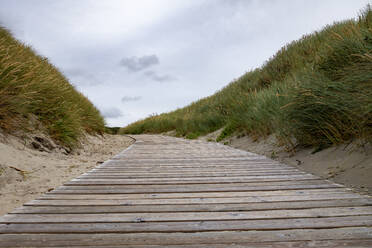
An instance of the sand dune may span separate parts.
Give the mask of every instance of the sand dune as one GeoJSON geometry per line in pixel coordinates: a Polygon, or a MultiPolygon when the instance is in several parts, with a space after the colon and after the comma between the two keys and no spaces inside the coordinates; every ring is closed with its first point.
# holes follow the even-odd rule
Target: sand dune
{"type": "Polygon", "coordinates": [[[72,153],[68,154],[66,150],[56,147],[51,151],[42,145],[32,145],[30,140],[26,141],[12,136],[0,136],[0,215],[6,214],[16,207],[20,206],[26,202],[36,198],[42,194],[87,171],[128,147],[133,141],[131,138],[117,135],[104,135],[103,137],[99,136],[87,136],[82,143],[82,147],[72,153]]]}

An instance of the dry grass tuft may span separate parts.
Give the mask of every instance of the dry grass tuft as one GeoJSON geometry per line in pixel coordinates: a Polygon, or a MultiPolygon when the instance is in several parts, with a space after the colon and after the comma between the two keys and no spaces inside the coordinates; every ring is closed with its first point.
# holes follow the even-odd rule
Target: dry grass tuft
{"type": "Polygon", "coordinates": [[[43,57],[36,55],[34,51],[29,47],[14,39],[8,31],[0,27],[0,128],[8,132],[21,129],[30,130],[30,125],[28,121],[31,115],[36,117],[47,129],[52,138],[64,145],[71,147],[75,146],[78,140],[84,131],[90,133],[102,133],[104,129],[104,121],[99,112],[87,98],[77,91],[59,71],[43,57]]]}

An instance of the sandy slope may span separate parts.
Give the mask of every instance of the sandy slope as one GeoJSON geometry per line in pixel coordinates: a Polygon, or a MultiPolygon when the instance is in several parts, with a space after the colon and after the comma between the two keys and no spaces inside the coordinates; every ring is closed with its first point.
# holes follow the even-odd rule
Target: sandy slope
{"type": "MultiPolygon", "coordinates": [[[[313,153],[314,149],[309,149],[299,148],[294,154],[285,151],[284,147],[280,147],[276,145],[277,143],[274,136],[270,136],[265,139],[254,141],[249,136],[234,136],[221,142],[238,149],[244,150],[267,156],[268,157],[294,166],[311,173],[319,176],[347,186],[361,193],[372,194],[372,147],[369,145],[361,146],[356,143],[341,145],[329,148],[313,153]]],[[[218,136],[221,130],[215,132],[200,138],[206,141],[215,140],[218,136]]]]}
{"type": "Polygon", "coordinates": [[[128,147],[133,141],[131,138],[117,135],[106,135],[103,137],[87,136],[86,140],[82,143],[82,148],[71,154],[66,155],[63,149],[55,149],[51,152],[40,151],[30,148],[30,146],[25,144],[23,140],[10,136],[7,137],[0,135],[0,216],[21,205],[26,202],[36,198],[43,193],[54,188],[92,168],[128,147]]]}

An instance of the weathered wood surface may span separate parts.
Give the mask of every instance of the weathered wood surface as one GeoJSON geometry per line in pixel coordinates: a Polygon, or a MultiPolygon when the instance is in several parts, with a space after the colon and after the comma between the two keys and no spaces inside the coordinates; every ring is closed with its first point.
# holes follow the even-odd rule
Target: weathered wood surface
{"type": "Polygon", "coordinates": [[[103,164],[54,190],[0,218],[0,247],[131,247],[141,248],[148,247],[199,248],[214,247],[218,248],[269,247],[372,247],[372,198],[355,193],[349,189],[264,157],[213,143],[207,143],[160,136],[143,135],[134,137],[138,140],[129,148],[103,164]]]}

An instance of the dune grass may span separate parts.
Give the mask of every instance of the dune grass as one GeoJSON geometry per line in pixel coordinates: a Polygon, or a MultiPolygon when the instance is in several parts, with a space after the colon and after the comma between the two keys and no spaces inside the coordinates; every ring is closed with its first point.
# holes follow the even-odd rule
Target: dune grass
{"type": "Polygon", "coordinates": [[[330,25],[317,32],[307,35],[285,46],[259,68],[248,72],[213,95],[197,101],[186,107],[172,112],[149,117],[131,124],[122,129],[120,133],[160,133],[176,129],[178,135],[193,138],[225,127],[219,139],[226,137],[237,131],[244,132],[253,137],[258,138],[273,134],[277,137],[281,144],[291,147],[295,145],[316,146],[338,144],[353,139],[360,139],[368,142],[372,142],[372,14],[371,7],[369,4],[356,19],[348,20],[330,25]]]}
{"type": "Polygon", "coordinates": [[[10,132],[22,129],[26,131],[31,129],[33,124],[31,120],[36,118],[37,122],[41,122],[51,136],[51,137],[63,145],[71,147],[75,146],[83,132],[94,133],[102,133],[104,129],[104,121],[99,112],[88,99],[76,90],[68,81],[46,58],[39,56],[29,47],[14,39],[10,33],[3,28],[0,28],[0,128],[6,132],[10,132]]]}

